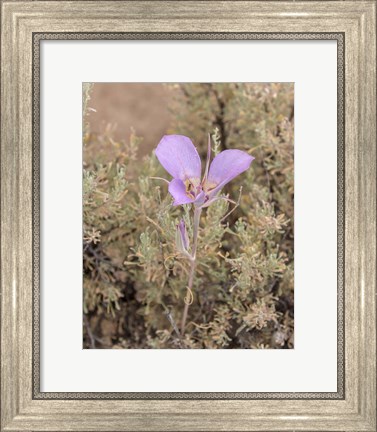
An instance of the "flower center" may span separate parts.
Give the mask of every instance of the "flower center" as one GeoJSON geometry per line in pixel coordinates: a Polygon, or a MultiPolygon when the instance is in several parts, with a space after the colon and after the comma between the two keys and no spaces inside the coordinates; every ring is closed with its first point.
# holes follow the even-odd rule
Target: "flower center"
{"type": "Polygon", "coordinates": [[[192,179],[187,179],[185,180],[186,194],[190,199],[195,199],[197,195],[201,190],[201,188],[199,179],[194,179],[196,178],[192,179]]]}

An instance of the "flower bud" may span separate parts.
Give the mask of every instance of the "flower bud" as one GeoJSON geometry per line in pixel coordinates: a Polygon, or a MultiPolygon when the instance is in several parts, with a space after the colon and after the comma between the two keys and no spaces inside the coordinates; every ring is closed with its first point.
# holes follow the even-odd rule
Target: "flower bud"
{"type": "Polygon", "coordinates": [[[185,223],[183,219],[181,219],[181,220],[177,226],[176,233],[176,246],[179,252],[183,253],[187,253],[188,251],[189,245],[189,241],[188,237],[185,223]]]}

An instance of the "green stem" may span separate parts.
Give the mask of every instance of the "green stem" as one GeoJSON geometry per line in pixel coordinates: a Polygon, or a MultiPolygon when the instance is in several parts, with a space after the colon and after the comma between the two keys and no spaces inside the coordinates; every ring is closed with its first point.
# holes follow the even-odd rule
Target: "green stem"
{"type": "Polygon", "coordinates": [[[192,301],[192,291],[195,272],[196,266],[196,257],[198,237],[200,218],[202,210],[201,208],[195,208],[194,212],[193,233],[193,245],[191,254],[191,258],[190,263],[191,261],[189,276],[187,291],[187,294],[185,298],[185,305],[182,317],[181,326],[181,336],[185,335],[184,334],[188,313],[189,307],[192,301]]]}

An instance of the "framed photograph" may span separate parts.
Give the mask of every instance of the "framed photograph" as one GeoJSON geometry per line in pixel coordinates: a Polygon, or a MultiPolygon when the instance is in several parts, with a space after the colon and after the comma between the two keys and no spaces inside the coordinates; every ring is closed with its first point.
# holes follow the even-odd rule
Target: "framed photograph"
{"type": "Polygon", "coordinates": [[[123,1],[1,1],[1,431],[275,431],[376,431],[376,1],[123,1]]]}

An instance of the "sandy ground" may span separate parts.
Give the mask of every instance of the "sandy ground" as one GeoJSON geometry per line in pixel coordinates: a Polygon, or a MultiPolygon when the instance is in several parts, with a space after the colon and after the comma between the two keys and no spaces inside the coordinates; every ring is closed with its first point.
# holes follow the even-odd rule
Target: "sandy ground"
{"type": "Polygon", "coordinates": [[[116,140],[128,140],[132,128],[135,128],[136,135],[144,137],[142,148],[143,153],[149,151],[157,145],[163,135],[167,133],[170,122],[170,115],[167,108],[170,95],[168,90],[163,84],[157,83],[152,83],[148,84],[144,83],[96,83],[93,87],[91,99],[89,106],[97,111],[90,114],[89,121],[91,131],[98,133],[104,130],[108,124],[116,125],[114,136],[116,140]]]}

